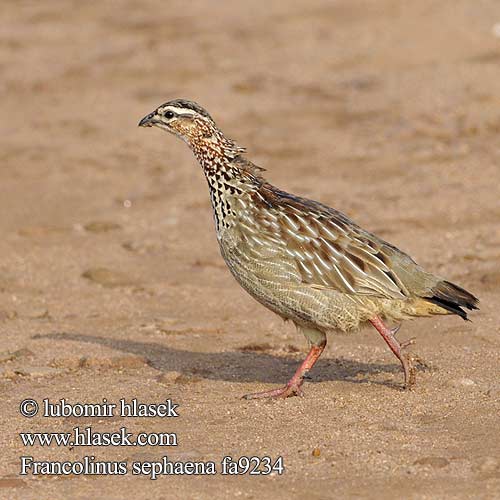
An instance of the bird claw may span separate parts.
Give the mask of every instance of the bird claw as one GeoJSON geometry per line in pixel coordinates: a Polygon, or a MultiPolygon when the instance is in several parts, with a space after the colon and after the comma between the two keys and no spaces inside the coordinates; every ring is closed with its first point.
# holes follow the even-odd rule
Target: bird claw
{"type": "Polygon", "coordinates": [[[416,380],[416,368],[413,361],[414,361],[412,357],[408,354],[403,357],[404,361],[402,361],[405,377],[404,390],[411,390],[415,384],[416,380]]]}
{"type": "Polygon", "coordinates": [[[401,324],[398,325],[390,329],[392,335],[395,336],[397,334],[401,327],[401,324]]]}
{"type": "Polygon", "coordinates": [[[414,345],[416,342],[416,337],[413,337],[406,341],[401,343],[400,345],[400,349],[404,349],[411,345],[414,345]]]}
{"type": "Polygon", "coordinates": [[[247,400],[254,399],[261,399],[265,398],[274,399],[284,399],[292,396],[296,396],[303,397],[304,393],[301,388],[301,384],[296,384],[288,385],[278,389],[274,389],[255,393],[245,394],[242,398],[247,400]]]}

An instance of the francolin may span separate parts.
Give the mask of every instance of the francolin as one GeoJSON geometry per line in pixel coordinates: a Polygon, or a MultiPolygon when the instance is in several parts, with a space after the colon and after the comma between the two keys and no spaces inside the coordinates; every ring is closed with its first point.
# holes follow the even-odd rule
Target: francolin
{"type": "Polygon", "coordinates": [[[408,343],[400,343],[396,337],[398,327],[390,329],[382,319],[395,322],[415,317],[445,314],[455,314],[467,320],[465,309],[477,309],[478,299],[462,288],[424,270],[408,255],[389,243],[358,226],[344,214],[318,202],[287,193],[268,183],[262,175],[263,170],[244,157],[245,150],[223,134],[207,111],[193,101],[177,99],[163,104],[140,121],[139,126],[148,127],[155,126],[177,135],[188,144],[203,169],[209,188],[218,241],[222,256],[234,277],[251,296],[284,319],[293,321],[309,342],[310,350],[304,361],[287,384],[282,388],[246,395],[246,399],[302,395],[301,387],[305,376],[319,358],[326,345],[327,333],[335,331],[347,332],[355,330],[365,322],[370,322],[380,334],[402,365],[406,389],[414,383],[415,371],[411,357],[402,351],[408,343]]]}

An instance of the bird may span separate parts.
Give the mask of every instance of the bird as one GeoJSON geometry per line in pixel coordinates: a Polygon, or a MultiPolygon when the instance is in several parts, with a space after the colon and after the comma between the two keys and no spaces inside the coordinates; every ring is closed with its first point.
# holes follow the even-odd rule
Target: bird
{"type": "Polygon", "coordinates": [[[234,278],[252,297],[285,320],[292,321],[308,341],[309,351],[305,359],[288,382],[282,387],[244,395],[245,399],[280,398],[303,395],[303,381],[324,350],[330,333],[357,331],[362,325],[371,324],[377,330],[401,364],[404,375],[403,389],[411,389],[415,382],[416,369],[413,358],[404,350],[413,341],[399,342],[396,335],[402,320],[428,316],[454,314],[467,321],[467,310],[478,309],[478,299],[465,289],[422,268],[406,253],[356,224],[345,214],[322,203],[286,192],[268,182],[263,175],[264,169],[251,162],[246,156],[246,150],[224,134],[207,111],[196,102],[184,99],[175,99],[162,104],[139,121],[139,127],[157,127],[177,136],[189,146],[201,167],[208,184],[217,238],[221,254],[234,278]],[[399,326],[390,328],[390,322],[399,326]]]}

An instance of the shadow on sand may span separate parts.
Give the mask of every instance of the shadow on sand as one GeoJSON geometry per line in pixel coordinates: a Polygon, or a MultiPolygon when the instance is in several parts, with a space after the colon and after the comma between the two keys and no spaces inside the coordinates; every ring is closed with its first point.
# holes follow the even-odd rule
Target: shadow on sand
{"type": "MultiPolygon", "coordinates": [[[[275,355],[268,352],[247,352],[233,351],[204,353],[175,349],[159,343],[140,342],[75,333],[53,333],[36,335],[32,338],[70,341],[97,344],[120,351],[144,356],[151,366],[164,372],[175,371],[185,374],[197,374],[207,379],[240,382],[256,382],[282,384],[292,375],[305,356],[275,355]]],[[[355,383],[372,383],[401,389],[403,379],[400,365],[395,363],[389,364],[365,363],[342,357],[334,359],[319,359],[309,377],[311,382],[336,381],[347,381],[355,383]],[[396,376],[394,382],[373,380],[373,376],[380,373],[401,374],[401,380],[396,376]]]]}

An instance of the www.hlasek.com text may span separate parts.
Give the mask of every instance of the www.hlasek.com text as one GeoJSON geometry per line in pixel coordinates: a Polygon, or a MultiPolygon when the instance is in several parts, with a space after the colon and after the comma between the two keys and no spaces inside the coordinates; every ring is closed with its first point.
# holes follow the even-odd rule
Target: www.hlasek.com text
{"type": "Polygon", "coordinates": [[[100,447],[117,446],[160,446],[164,447],[173,446],[178,446],[178,438],[176,433],[170,432],[140,432],[136,434],[127,431],[126,427],[121,427],[118,431],[110,432],[95,432],[90,425],[82,429],[78,427],[74,427],[71,432],[23,432],[19,433],[20,438],[24,446],[38,446],[49,447],[53,445],[67,447],[94,446],[100,447]]]}

